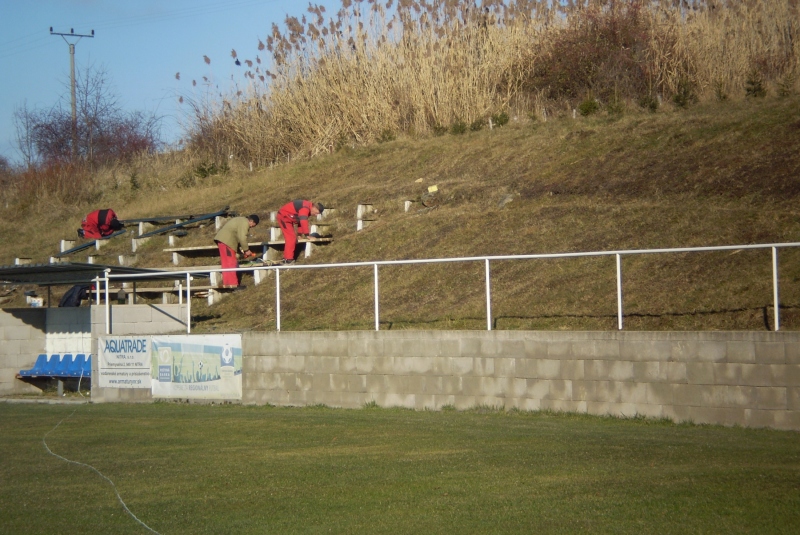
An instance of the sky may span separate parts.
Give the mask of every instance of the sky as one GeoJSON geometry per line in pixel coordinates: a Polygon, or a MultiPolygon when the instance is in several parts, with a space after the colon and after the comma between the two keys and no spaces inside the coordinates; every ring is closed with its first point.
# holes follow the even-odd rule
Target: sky
{"type": "MultiPolygon", "coordinates": [[[[146,112],[162,118],[162,135],[168,143],[175,143],[180,139],[187,109],[178,103],[179,95],[193,95],[192,79],[200,84],[204,76],[209,77],[224,91],[233,87],[232,78],[241,83],[245,66],[236,66],[230,52],[235,49],[240,59],[268,58],[257,50],[259,39],[265,41],[274,22],[282,28],[286,15],[300,17],[307,13],[308,1],[270,0],[0,0],[0,153],[13,163],[21,162],[15,139],[14,110],[24,106],[30,109],[50,109],[62,99],[68,110],[70,99],[70,55],[68,42],[75,43],[75,68],[78,75],[88,69],[105,71],[108,87],[125,110],[146,112]],[[95,34],[93,38],[61,37],[50,33],[51,26],[55,33],[95,34]],[[212,63],[206,64],[203,56],[208,56],[212,63]]],[[[334,15],[341,5],[339,0],[316,0],[313,4],[325,6],[327,18],[334,15]]]]}

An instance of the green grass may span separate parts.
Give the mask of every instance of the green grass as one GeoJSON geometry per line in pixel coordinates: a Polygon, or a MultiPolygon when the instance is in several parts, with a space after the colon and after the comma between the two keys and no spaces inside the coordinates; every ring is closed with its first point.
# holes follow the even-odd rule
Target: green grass
{"type": "Polygon", "coordinates": [[[46,453],[45,444],[57,455],[92,466],[113,481],[126,506],[143,522],[161,534],[248,533],[549,533],[599,532],[612,533],[794,533],[800,519],[800,442],[795,432],[685,425],[642,419],[619,419],[545,413],[501,412],[485,409],[434,412],[383,409],[345,410],[316,407],[300,409],[163,403],[143,405],[106,404],[77,406],[0,403],[0,533],[142,533],[146,531],[124,512],[110,484],[85,466],[66,462],[46,453]]]}

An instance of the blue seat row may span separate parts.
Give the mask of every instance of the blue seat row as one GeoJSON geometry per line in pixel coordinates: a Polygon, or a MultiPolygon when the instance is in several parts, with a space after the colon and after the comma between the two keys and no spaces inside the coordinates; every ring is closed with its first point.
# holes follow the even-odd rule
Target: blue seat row
{"type": "Polygon", "coordinates": [[[55,354],[51,355],[39,354],[33,367],[27,370],[21,370],[18,375],[20,377],[28,377],[32,378],[41,377],[70,378],[91,377],[91,355],[81,354],[73,355],[68,353],[63,355],[55,354]]]}

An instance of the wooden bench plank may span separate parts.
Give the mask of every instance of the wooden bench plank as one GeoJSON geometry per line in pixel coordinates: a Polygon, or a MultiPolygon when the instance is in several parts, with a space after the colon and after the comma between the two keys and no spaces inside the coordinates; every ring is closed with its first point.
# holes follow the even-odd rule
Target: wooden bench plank
{"type": "MultiPolygon", "coordinates": [[[[181,257],[219,257],[218,245],[207,245],[206,246],[176,247],[163,249],[162,251],[173,254],[173,265],[179,265],[181,257]]],[[[273,240],[275,241],[257,242],[248,242],[248,249],[252,251],[256,251],[260,252],[262,257],[266,257],[268,249],[282,249],[285,244],[285,240],[273,240]]],[[[323,237],[321,238],[298,238],[298,244],[322,245],[331,243],[334,239],[330,237],[323,237]]]]}

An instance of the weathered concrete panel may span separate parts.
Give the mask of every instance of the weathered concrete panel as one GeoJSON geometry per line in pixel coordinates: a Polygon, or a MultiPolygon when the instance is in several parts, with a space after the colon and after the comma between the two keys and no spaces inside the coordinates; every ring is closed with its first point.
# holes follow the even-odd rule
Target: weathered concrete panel
{"type": "Polygon", "coordinates": [[[686,375],[687,379],[690,384],[714,384],[714,363],[706,362],[686,362],[686,375]]]}
{"type": "Polygon", "coordinates": [[[756,363],[756,344],[752,341],[731,341],[726,343],[727,361],[733,363],[756,363]]]}
{"type": "Polygon", "coordinates": [[[783,364],[787,362],[786,353],[786,349],[784,344],[779,342],[762,342],[756,345],[754,343],[755,357],[755,362],[768,364],[770,363],[779,364],[783,364]]]}

